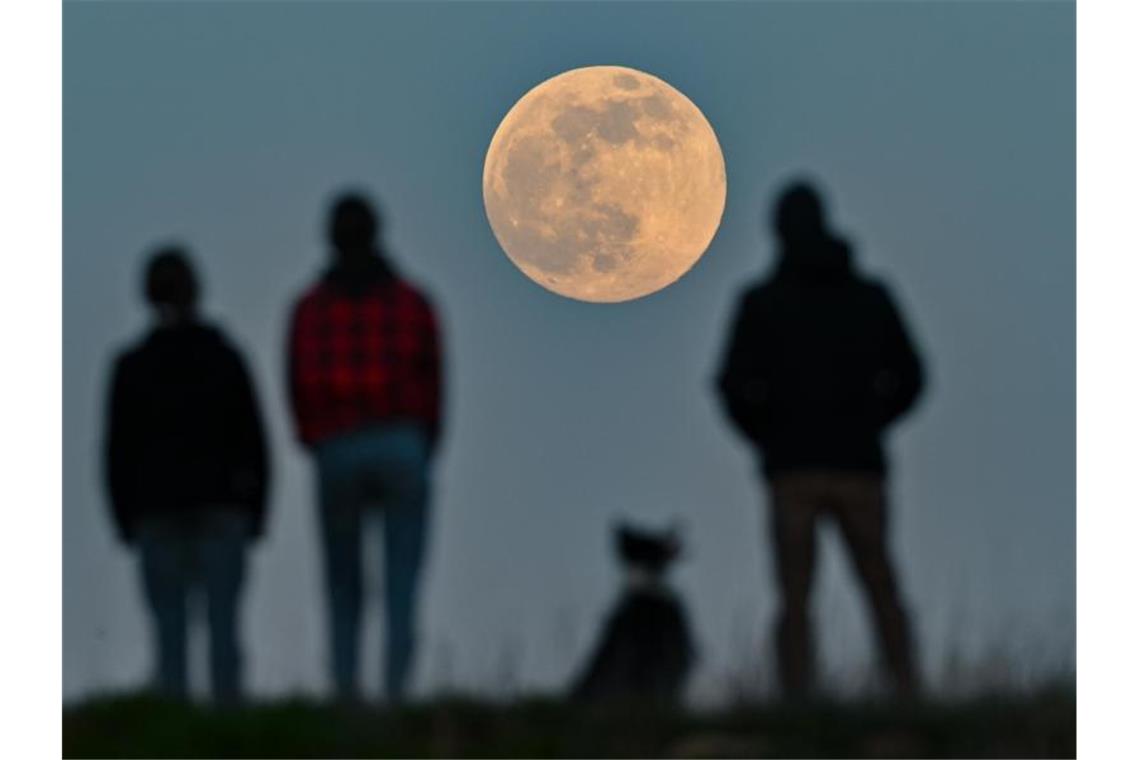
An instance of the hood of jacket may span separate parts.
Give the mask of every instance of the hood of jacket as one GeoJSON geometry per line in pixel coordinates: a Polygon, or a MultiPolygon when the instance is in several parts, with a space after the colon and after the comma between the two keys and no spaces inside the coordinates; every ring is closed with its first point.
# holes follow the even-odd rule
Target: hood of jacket
{"type": "Polygon", "coordinates": [[[835,282],[848,279],[853,275],[851,248],[845,240],[832,236],[825,236],[818,239],[784,244],[777,273],[778,278],[813,284],[835,282]]]}

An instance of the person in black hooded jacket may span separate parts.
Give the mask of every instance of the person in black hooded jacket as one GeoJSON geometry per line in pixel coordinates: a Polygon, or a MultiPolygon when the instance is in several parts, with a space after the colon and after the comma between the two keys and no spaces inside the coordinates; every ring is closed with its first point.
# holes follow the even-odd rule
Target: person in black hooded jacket
{"type": "Polygon", "coordinates": [[[156,686],[172,697],[187,693],[187,607],[191,593],[204,592],[210,635],[212,687],[217,698],[227,700],[240,696],[241,657],[237,627],[237,609],[243,581],[245,546],[264,531],[268,474],[266,443],[256,395],[241,356],[220,329],[200,321],[197,312],[198,281],[183,249],[169,246],[154,254],[145,272],[145,296],[154,310],[155,324],[141,340],[118,356],[112,374],[105,443],[105,466],[113,523],[120,541],[138,550],[145,596],[151,613],[157,652],[156,686]]]}
{"type": "Polygon", "coordinates": [[[922,364],[887,287],[860,275],[852,265],[850,246],[827,229],[821,195],[807,182],[796,182],[785,188],[776,205],[774,224],[780,243],[780,259],[774,274],[747,290],[738,306],[718,379],[719,394],[732,424],[759,452],[771,492],[771,534],[776,548],[776,572],[782,598],[776,635],[782,685],[789,694],[802,694],[812,687],[813,663],[808,599],[814,568],[816,518],[830,516],[838,523],[868,596],[878,629],[880,649],[898,691],[911,692],[917,687],[909,628],[886,547],[884,483],[887,467],[881,441],[885,429],[913,406],[923,387],[922,364]]]}

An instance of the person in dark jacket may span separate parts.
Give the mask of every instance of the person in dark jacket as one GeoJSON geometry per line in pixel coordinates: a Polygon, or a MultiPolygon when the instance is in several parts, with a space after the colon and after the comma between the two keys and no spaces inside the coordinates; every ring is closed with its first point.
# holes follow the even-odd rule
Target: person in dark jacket
{"type": "Polygon", "coordinates": [[[156,686],[169,696],[186,696],[188,604],[200,592],[204,597],[209,632],[212,689],[216,699],[230,701],[241,697],[242,658],[237,624],[247,544],[264,532],[268,474],[266,445],[257,398],[243,360],[220,329],[198,319],[198,280],[183,249],[168,246],[152,256],[145,274],[145,295],[154,312],[155,324],[139,342],[121,354],[114,363],[106,427],[105,466],[114,526],[120,541],[139,552],[144,594],[151,614],[157,654],[156,686]]]}
{"type": "Polygon", "coordinates": [[[733,425],[760,453],[770,490],[771,518],[780,600],[776,634],[781,682],[788,694],[801,695],[811,690],[814,672],[809,597],[814,569],[816,523],[827,516],[837,522],[865,590],[876,624],[880,650],[897,691],[907,693],[917,688],[910,629],[887,548],[884,479],[888,468],[881,440],[886,429],[912,407],[924,386],[922,364],[887,287],[858,273],[852,263],[850,246],[828,229],[820,194],[807,182],[788,185],[775,206],[774,225],[781,249],[775,273],[747,290],[738,306],[718,379],[720,398],[733,425]]]}
{"type": "Polygon", "coordinates": [[[288,381],[297,437],[314,455],[317,469],[319,512],[328,604],[332,681],[338,697],[352,702],[359,697],[358,678],[359,638],[364,596],[362,553],[366,525],[375,518],[382,520],[386,634],[384,689],[390,701],[402,700],[414,663],[419,576],[425,552],[428,524],[430,464],[440,435],[443,373],[436,313],[424,293],[398,273],[380,247],[381,220],[370,201],[358,193],[345,193],[336,199],[329,214],[330,266],[296,303],[290,323],[288,381]]]}

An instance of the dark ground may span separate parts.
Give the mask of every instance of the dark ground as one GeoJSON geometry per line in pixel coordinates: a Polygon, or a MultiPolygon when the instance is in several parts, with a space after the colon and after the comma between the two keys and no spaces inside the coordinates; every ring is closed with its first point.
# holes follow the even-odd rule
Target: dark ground
{"type": "Polygon", "coordinates": [[[141,696],[102,698],[64,709],[62,727],[64,757],[379,757],[389,756],[455,757],[762,757],[1074,757],[1076,749],[1076,697],[1073,689],[1056,689],[1018,697],[990,697],[902,706],[871,702],[793,706],[770,704],[745,705],[713,712],[678,712],[641,707],[582,709],[551,700],[533,699],[502,706],[455,698],[399,709],[341,707],[301,700],[264,703],[228,710],[165,703],[141,696]]]}

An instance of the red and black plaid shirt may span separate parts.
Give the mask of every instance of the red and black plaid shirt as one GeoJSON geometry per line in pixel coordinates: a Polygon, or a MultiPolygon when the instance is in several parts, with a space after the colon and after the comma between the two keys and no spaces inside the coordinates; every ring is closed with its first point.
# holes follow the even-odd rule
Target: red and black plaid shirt
{"type": "Polygon", "coordinates": [[[376,421],[409,420],[423,422],[434,440],[440,428],[441,366],[436,318],[426,298],[411,285],[395,277],[378,283],[360,295],[344,293],[322,280],[302,297],[294,309],[289,340],[290,395],[298,436],[307,446],[376,421]]]}

